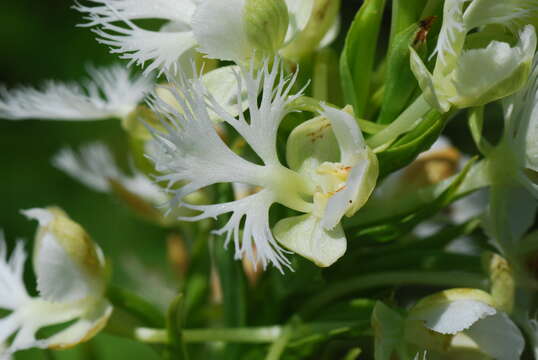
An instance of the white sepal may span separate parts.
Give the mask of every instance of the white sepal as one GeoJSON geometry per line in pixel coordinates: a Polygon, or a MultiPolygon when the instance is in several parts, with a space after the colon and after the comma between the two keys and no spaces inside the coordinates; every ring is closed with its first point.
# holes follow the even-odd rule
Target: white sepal
{"type": "Polygon", "coordinates": [[[415,305],[409,314],[409,320],[421,320],[427,328],[441,334],[455,334],[467,329],[480,320],[486,317],[494,315],[498,311],[492,306],[493,300],[490,295],[480,290],[474,289],[451,289],[430,296],[425,298],[415,305]]]}
{"type": "MultiPolygon", "coordinates": [[[[288,32],[286,35],[286,42],[289,42],[295,38],[306,26],[310,18],[314,4],[314,0],[286,0],[287,5],[289,13],[289,23],[288,32]]],[[[329,42],[329,39],[324,42],[329,42]]]]}
{"type": "Polygon", "coordinates": [[[39,222],[39,228],[37,233],[34,254],[34,267],[37,279],[38,289],[42,298],[47,301],[56,302],[70,302],[79,301],[103,294],[105,285],[104,262],[101,251],[91,240],[83,228],[78,224],[74,222],[61,210],[57,208],[42,209],[35,208],[23,211],[24,215],[39,222]]]}
{"type": "Polygon", "coordinates": [[[454,96],[449,97],[448,101],[460,107],[477,106],[496,100],[511,94],[520,89],[527,80],[528,74],[536,48],[536,33],[533,25],[526,25],[519,34],[519,40],[516,46],[512,47],[507,43],[495,41],[490,42],[486,48],[465,50],[461,55],[452,77],[452,82],[457,92],[454,96]]]}
{"type": "Polygon", "coordinates": [[[465,334],[477,344],[479,349],[493,359],[502,360],[507,360],[520,359],[525,346],[525,341],[520,330],[505,313],[497,312],[496,314],[487,317],[477,322],[464,332],[465,334]]]}
{"type": "Polygon", "coordinates": [[[253,50],[248,40],[246,33],[244,19],[244,12],[245,0],[229,0],[225,1],[215,0],[203,0],[197,7],[192,20],[192,28],[196,38],[200,46],[200,51],[204,53],[211,58],[241,62],[251,57],[253,50]]]}
{"type": "Polygon", "coordinates": [[[531,21],[535,21],[538,14],[538,3],[534,0],[506,0],[502,1],[494,0],[473,0],[465,10],[464,19],[467,28],[471,29],[490,24],[502,24],[511,28],[515,28],[531,21]]]}
{"type": "Polygon", "coordinates": [[[469,328],[479,320],[495,314],[496,310],[491,306],[482,302],[474,300],[457,300],[438,304],[427,308],[414,311],[411,319],[415,319],[424,321],[426,327],[436,332],[443,334],[455,334],[469,328]]]}
{"type": "Polygon", "coordinates": [[[422,91],[425,99],[432,107],[444,112],[449,111],[450,105],[446,99],[438,93],[441,90],[437,88],[438,84],[422,60],[413,47],[409,47],[410,53],[410,67],[417,80],[422,91]]]}
{"type": "Polygon", "coordinates": [[[129,71],[121,66],[117,65],[110,68],[99,69],[93,68],[89,69],[90,78],[81,85],[73,83],[62,83],[51,81],[45,83],[42,89],[27,87],[21,87],[12,89],[0,88],[0,117],[13,120],[26,119],[77,120],[100,120],[115,117],[122,118],[129,114],[152,88],[151,79],[131,76],[129,71]]]}
{"type": "Polygon", "coordinates": [[[463,5],[469,0],[446,0],[444,4],[443,15],[443,21],[436,47],[432,55],[437,54],[438,60],[442,66],[438,67],[436,65],[436,70],[440,70],[441,75],[448,73],[455,66],[456,60],[462,50],[467,30],[463,20],[463,5]]]}
{"type": "Polygon", "coordinates": [[[360,130],[354,117],[345,111],[332,108],[325,106],[323,110],[322,115],[328,118],[331,122],[332,128],[337,140],[340,151],[340,159],[339,163],[345,168],[348,174],[344,185],[335,192],[328,200],[323,220],[323,225],[325,229],[331,229],[337,225],[345,213],[349,216],[353,215],[367,200],[374,189],[378,174],[378,165],[376,157],[366,144],[360,130]]]}

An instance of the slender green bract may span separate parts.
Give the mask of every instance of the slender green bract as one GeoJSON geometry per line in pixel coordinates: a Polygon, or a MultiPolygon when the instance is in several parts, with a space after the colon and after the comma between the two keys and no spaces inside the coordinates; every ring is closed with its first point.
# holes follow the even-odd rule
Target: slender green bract
{"type": "Polygon", "coordinates": [[[343,51],[340,60],[340,66],[345,99],[349,104],[353,105],[356,116],[360,118],[364,118],[368,101],[371,93],[371,79],[374,66],[380,28],[385,4],[385,0],[366,0],[361,7],[355,18],[347,35],[343,51]]]}

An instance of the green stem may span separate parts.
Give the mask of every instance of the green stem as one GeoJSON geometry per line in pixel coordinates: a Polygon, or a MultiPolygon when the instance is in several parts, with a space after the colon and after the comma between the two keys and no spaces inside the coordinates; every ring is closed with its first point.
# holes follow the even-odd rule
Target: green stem
{"type": "Polygon", "coordinates": [[[373,149],[379,148],[384,145],[388,145],[398,137],[404,133],[413,129],[421,119],[432,107],[427,102],[422,95],[421,95],[395,120],[388,126],[367,140],[367,144],[373,149]]]}
{"type": "Polygon", "coordinates": [[[385,272],[360,276],[339,282],[329,287],[322,293],[304,304],[300,313],[301,318],[307,318],[313,315],[327,304],[336,299],[360,291],[368,289],[386,286],[401,285],[430,285],[442,287],[457,287],[484,288],[486,280],[484,276],[478,274],[454,271],[450,272],[399,271],[385,272]]]}
{"type": "MultiPolygon", "coordinates": [[[[273,343],[277,341],[283,336],[287,336],[287,329],[293,329],[290,332],[291,336],[288,340],[294,341],[308,339],[316,335],[321,335],[325,336],[333,334],[345,332],[357,327],[361,321],[354,319],[353,321],[343,322],[325,322],[303,323],[290,326],[291,325],[282,326],[280,325],[257,327],[217,328],[187,329],[182,329],[182,340],[187,343],[219,342],[260,344],[273,343]]],[[[168,335],[166,329],[157,328],[137,328],[135,332],[135,339],[148,344],[168,344],[170,340],[168,335]]]]}
{"type": "MultiPolygon", "coordinates": [[[[217,341],[239,343],[270,343],[276,341],[282,333],[282,326],[266,326],[268,327],[244,328],[185,329],[182,332],[182,340],[188,343],[213,342],[217,341]]],[[[151,343],[168,343],[169,341],[166,330],[162,329],[138,328],[135,333],[135,337],[142,342],[151,343]]]]}
{"type": "Polygon", "coordinates": [[[269,349],[269,351],[265,359],[266,360],[279,360],[286,347],[290,340],[293,334],[292,326],[288,325],[283,330],[277,340],[273,342],[269,349]]]}
{"type": "Polygon", "coordinates": [[[161,311],[152,304],[140,297],[123,289],[111,285],[107,290],[107,298],[116,308],[121,308],[141,322],[146,326],[157,327],[164,327],[165,323],[165,319],[161,311]]]}

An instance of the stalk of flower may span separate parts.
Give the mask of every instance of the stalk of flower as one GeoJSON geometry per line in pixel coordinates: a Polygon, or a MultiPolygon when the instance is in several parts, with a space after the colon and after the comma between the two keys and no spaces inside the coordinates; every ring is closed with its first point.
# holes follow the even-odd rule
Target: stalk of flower
{"type": "MultiPolygon", "coordinates": [[[[243,69],[242,77],[238,74],[238,83],[243,78],[247,89],[250,119],[248,123],[242,112],[237,119],[226,112],[208,93],[199,79],[189,80],[185,78],[168,90],[181,106],[182,113],[157,96],[152,97],[151,106],[161,117],[165,131],[153,130],[156,146],[156,154],[152,156],[156,170],[163,173],[157,180],[168,182],[170,188],[181,181],[182,186],[171,192],[175,195],[170,207],[181,206],[200,211],[201,215],[179,219],[194,221],[232,213],[230,220],[217,234],[226,234],[226,244],[233,239],[237,258],[248,257],[255,265],[259,261],[265,267],[269,262],[282,271],[282,266],[290,266],[284,250],[277,242],[323,266],[329,266],[345,252],[345,237],[339,223],[344,214],[351,215],[361,207],[373,189],[377,175],[377,161],[365,144],[354,118],[344,111],[324,107],[321,117],[313,120],[316,128],[321,123],[321,147],[332,145],[331,153],[323,153],[312,145],[304,158],[288,159],[289,168],[282,165],[276,153],[276,137],[280,122],[290,110],[289,104],[302,94],[289,95],[296,76],[289,78],[279,77],[280,67],[277,60],[270,70],[267,60],[260,71],[243,69]],[[186,195],[212,184],[225,182],[241,183],[262,188],[259,192],[236,201],[212,205],[190,205],[183,200],[186,195]],[[246,141],[261,160],[263,165],[248,161],[232,152],[217,134],[209,116],[210,109],[216,113],[246,141]],[[292,224],[275,225],[276,241],[271,231],[268,216],[269,209],[273,203],[279,203],[294,210],[305,213],[308,218],[292,218],[292,224]],[[299,228],[309,231],[314,236],[295,239],[299,228]],[[245,224],[241,240],[239,227],[243,217],[245,224]],[[314,169],[319,173],[315,178],[309,177],[314,169]],[[298,246],[293,242],[302,243],[302,239],[310,244],[298,246]],[[260,103],[258,103],[258,89],[262,89],[260,103]],[[205,101],[208,96],[210,104],[208,108],[205,101]]],[[[312,140],[303,130],[288,140],[288,154],[299,154],[295,145],[312,140]]]]}
{"type": "Polygon", "coordinates": [[[34,269],[37,279],[38,297],[30,297],[23,282],[23,271],[26,258],[23,243],[19,242],[8,259],[5,240],[0,238],[0,308],[8,310],[9,314],[0,320],[0,344],[15,335],[0,356],[3,360],[16,351],[34,347],[60,349],[71,347],[90,339],[105,326],[112,311],[112,307],[104,297],[105,287],[105,265],[102,253],[98,246],[91,240],[82,227],[73,221],[59,208],[35,209],[23,211],[27,217],[38,220],[40,225],[36,236],[33,260],[34,269]],[[56,324],[62,324],[70,321],[74,322],[49,337],[37,339],[36,334],[39,329],[56,324]]]}
{"type": "Polygon", "coordinates": [[[517,0],[500,3],[487,0],[447,0],[444,4],[443,23],[435,51],[437,59],[432,75],[415,50],[411,46],[411,67],[423,92],[423,96],[431,106],[445,112],[453,106],[459,108],[482,105],[509,95],[520,89],[527,79],[536,48],[536,31],[532,25],[527,25],[538,13],[538,7],[535,1],[517,0]],[[497,40],[502,33],[495,29],[489,31],[487,25],[498,25],[510,27],[514,35],[507,40],[497,40]],[[469,31],[480,27],[482,31],[469,35],[469,31]],[[509,45],[512,41],[516,42],[515,46],[509,45]],[[465,3],[471,4],[464,10],[465,3]]]}

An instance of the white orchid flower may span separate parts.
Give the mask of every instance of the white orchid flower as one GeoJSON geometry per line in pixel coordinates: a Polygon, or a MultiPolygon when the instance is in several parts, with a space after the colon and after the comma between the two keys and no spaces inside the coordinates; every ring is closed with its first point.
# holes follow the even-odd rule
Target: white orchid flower
{"type": "Polygon", "coordinates": [[[197,49],[211,58],[234,61],[238,63],[248,62],[254,51],[261,52],[269,51],[271,56],[286,43],[290,41],[306,26],[313,6],[313,0],[274,0],[270,1],[250,0],[154,0],[150,1],[138,0],[87,0],[98,6],[75,5],[75,9],[87,14],[85,26],[97,26],[98,41],[111,47],[113,52],[122,54],[123,58],[140,65],[150,62],[144,73],[149,74],[152,70],[175,72],[181,67],[184,73],[188,69],[197,49]],[[146,30],[133,23],[133,20],[155,18],[167,21],[158,31],[146,30]],[[125,26],[114,24],[121,21],[125,26]]]}
{"type": "Polygon", "coordinates": [[[451,289],[424,298],[411,309],[406,320],[405,338],[408,342],[429,350],[440,355],[440,359],[467,358],[472,354],[474,359],[516,360],[520,358],[525,346],[523,335],[507,314],[495,308],[493,298],[486,292],[475,289],[451,289]]]}
{"type": "Polygon", "coordinates": [[[33,263],[40,297],[31,297],[26,290],[23,279],[23,272],[26,255],[21,241],[8,259],[5,240],[0,238],[0,308],[10,311],[8,315],[0,319],[0,343],[6,342],[13,336],[0,358],[4,358],[17,351],[34,347],[59,349],[71,347],[88,340],[103,328],[111,314],[113,308],[105,298],[105,266],[103,256],[98,246],[93,243],[82,227],[68,218],[66,214],[58,208],[24,210],[25,216],[39,221],[39,227],[35,241],[33,263]],[[70,325],[47,338],[37,340],[36,333],[42,328],[57,324],[62,324],[73,320],[70,325]]]}
{"type": "MultiPolygon", "coordinates": [[[[469,6],[464,9],[469,0],[446,0],[444,6],[443,23],[435,51],[437,59],[432,75],[417,53],[411,48],[411,66],[426,99],[431,106],[445,112],[452,106],[460,107],[479,106],[512,94],[523,86],[528,75],[536,48],[536,31],[532,25],[526,25],[521,28],[514,25],[522,25],[538,15],[538,7],[535,0],[494,1],[490,0],[471,0],[469,6]],[[468,48],[470,31],[488,24],[499,24],[510,27],[517,33],[517,44],[513,47],[507,42],[494,40],[494,36],[485,34],[492,39],[487,41],[487,46],[468,48]]],[[[483,33],[479,32],[473,37],[478,38],[483,33]]]]}
{"type": "Polygon", "coordinates": [[[142,77],[132,76],[128,70],[119,65],[108,68],[89,68],[90,77],[81,85],[74,83],[61,83],[53,81],[48,82],[40,89],[29,87],[20,87],[9,90],[4,87],[0,89],[0,118],[13,120],[26,119],[74,120],[74,121],[99,120],[113,118],[125,118],[135,109],[137,105],[152,88],[152,80],[142,77]]]}
{"type": "MultiPolygon", "coordinates": [[[[153,129],[156,152],[151,156],[157,170],[163,174],[156,179],[167,183],[174,196],[171,207],[181,206],[202,212],[197,216],[180,218],[190,221],[216,217],[226,213],[232,213],[230,220],[217,234],[226,234],[226,243],[234,240],[237,258],[247,257],[256,264],[260,261],[264,267],[270,262],[282,271],[282,266],[290,266],[284,251],[277,241],[326,267],[342,255],[343,233],[339,223],[342,216],[354,213],[370,195],[377,176],[377,161],[365,144],[354,118],[346,112],[324,107],[321,118],[314,119],[315,127],[321,124],[319,138],[321,146],[333,146],[327,154],[310,145],[302,158],[288,159],[290,169],[281,164],[276,151],[276,137],[281,121],[291,110],[289,106],[300,94],[289,95],[297,74],[292,79],[285,79],[278,73],[282,70],[277,60],[270,71],[268,61],[259,72],[243,69],[242,77],[247,91],[250,117],[248,122],[242,112],[237,119],[225,111],[208,93],[200,79],[189,80],[185,78],[168,90],[180,105],[182,112],[157,96],[151,99],[152,109],[162,117],[161,122],[165,130],[153,129]],[[184,201],[185,196],[215,183],[241,183],[261,188],[259,192],[235,201],[211,205],[191,205],[184,201]],[[216,113],[244,139],[261,160],[259,164],[247,160],[234,153],[218,135],[210,119],[209,110],[216,113]],[[294,210],[305,213],[307,218],[292,220],[293,224],[286,224],[280,238],[274,239],[269,222],[269,209],[276,202],[294,210]],[[301,253],[300,247],[294,247],[287,237],[299,235],[315,249],[301,253]],[[313,238],[297,233],[299,228],[312,234],[313,238]],[[311,177],[316,160],[318,176],[311,177]],[[244,226],[242,237],[239,229],[244,217],[244,226]],[[258,89],[262,89],[260,104],[258,100],[258,89]],[[205,104],[209,95],[209,105],[205,104]]],[[[313,138],[306,138],[296,144],[309,142],[313,138]]],[[[288,145],[297,154],[297,145],[288,145]]]]}

